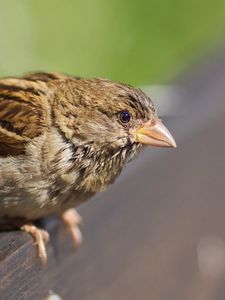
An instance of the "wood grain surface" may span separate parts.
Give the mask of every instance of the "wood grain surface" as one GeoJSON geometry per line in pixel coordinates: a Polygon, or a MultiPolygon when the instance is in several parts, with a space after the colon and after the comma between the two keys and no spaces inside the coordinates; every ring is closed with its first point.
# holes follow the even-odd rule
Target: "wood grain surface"
{"type": "Polygon", "coordinates": [[[182,76],[177,82],[184,89],[184,95],[180,100],[182,105],[175,118],[168,119],[167,123],[176,138],[178,146],[178,150],[168,150],[148,149],[134,162],[129,165],[118,181],[105,192],[78,209],[84,220],[82,227],[84,243],[75,255],[72,243],[63,227],[54,219],[49,220],[46,225],[52,237],[48,247],[49,261],[46,268],[41,268],[32,239],[29,235],[18,231],[0,232],[0,299],[44,299],[51,290],[65,300],[109,300],[113,299],[146,300],[221,300],[225,298],[225,158],[225,52],[219,51],[182,76]]]}

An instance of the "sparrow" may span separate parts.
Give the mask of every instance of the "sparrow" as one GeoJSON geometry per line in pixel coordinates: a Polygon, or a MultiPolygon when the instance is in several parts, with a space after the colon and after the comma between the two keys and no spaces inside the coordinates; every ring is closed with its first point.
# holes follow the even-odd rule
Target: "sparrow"
{"type": "Polygon", "coordinates": [[[176,147],[175,140],[157,116],[156,110],[151,99],[140,90],[129,85],[100,78],[88,79],[56,73],[37,72],[27,74],[22,77],[10,77],[0,79],[0,219],[11,222],[32,235],[36,242],[38,249],[38,254],[42,262],[47,261],[46,244],[49,238],[48,232],[34,225],[34,221],[52,215],[58,216],[64,223],[71,234],[76,246],[81,242],[82,236],[79,227],[81,218],[74,208],[89,199],[97,193],[102,191],[118,177],[124,166],[136,156],[144,146],[176,147]]]}

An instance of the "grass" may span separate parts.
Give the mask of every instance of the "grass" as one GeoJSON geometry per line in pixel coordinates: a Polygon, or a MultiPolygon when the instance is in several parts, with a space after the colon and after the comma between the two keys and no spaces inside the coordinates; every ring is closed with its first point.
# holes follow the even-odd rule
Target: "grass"
{"type": "Polygon", "coordinates": [[[67,0],[63,1],[55,0],[10,0],[6,1],[0,0],[0,33],[1,37],[0,60],[0,75],[20,74],[32,70],[46,70],[61,71],[75,75],[107,77],[116,80],[137,84],[159,83],[166,80],[185,67],[193,60],[197,58],[222,37],[225,30],[225,0],[198,0],[194,1],[174,0],[142,0],[138,1],[120,0],[107,1],[99,0],[75,1],[67,0]]]}

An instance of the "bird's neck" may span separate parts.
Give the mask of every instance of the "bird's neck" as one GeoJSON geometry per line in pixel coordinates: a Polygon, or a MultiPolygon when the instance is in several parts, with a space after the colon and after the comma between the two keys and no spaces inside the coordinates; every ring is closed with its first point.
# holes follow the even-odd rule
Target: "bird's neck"
{"type": "Polygon", "coordinates": [[[126,162],[127,156],[124,149],[118,149],[116,150],[104,148],[97,151],[92,149],[94,148],[90,145],[86,145],[84,146],[74,147],[73,151],[73,155],[71,159],[71,169],[74,172],[79,172],[79,177],[76,183],[75,188],[85,190],[89,192],[98,192],[104,190],[108,185],[112,183],[122,170],[122,169],[126,162]]]}
{"type": "Polygon", "coordinates": [[[111,148],[106,146],[97,148],[92,144],[77,145],[64,139],[58,131],[54,131],[54,135],[51,131],[51,139],[46,138],[46,143],[47,149],[54,149],[54,156],[52,156],[51,167],[51,173],[57,182],[62,181],[62,185],[67,185],[71,188],[77,190],[94,193],[104,190],[107,186],[113,182],[120,173],[127,162],[134,158],[139,149],[138,145],[128,145],[122,148],[111,148]]]}

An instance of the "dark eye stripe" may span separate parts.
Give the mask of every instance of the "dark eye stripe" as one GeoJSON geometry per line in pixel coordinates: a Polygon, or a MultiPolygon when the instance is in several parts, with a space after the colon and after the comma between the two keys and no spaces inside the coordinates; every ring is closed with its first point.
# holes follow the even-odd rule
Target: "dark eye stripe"
{"type": "Polygon", "coordinates": [[[138,99],[133,96],[134,95],[129,94],[129,105],[136,109],[140,113],[143,118],[145,114],[145,107],[144,107],[142,102],[138,99]]]}

